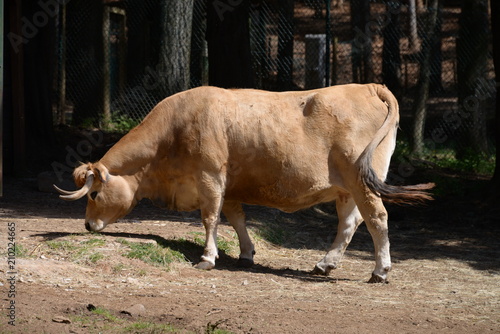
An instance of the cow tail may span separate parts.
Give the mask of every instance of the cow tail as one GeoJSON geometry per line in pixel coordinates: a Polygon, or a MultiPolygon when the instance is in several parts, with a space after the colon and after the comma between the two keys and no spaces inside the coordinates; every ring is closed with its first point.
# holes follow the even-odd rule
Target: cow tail
{"type": "Polygon", "coordinates": [[[377,132],[372,140],[360,155],[357,162],[359,169],[359,175],[362,181],[371,191],[379,196],[386,202],[400,204],[418,204],[428,200],[432,200],[432,196],[426,191],[434,187],[434,183],[419,184],[415,185],[403,186],[390,185],[379,179],[372,167],[372,157],[374,151],[388,134],[391,129],[397,126],[398,116],[398,104],[396,99],[392,93],[384,86],[376,85],[375,88],[377,96],[388,105],[388,113],[384,122],[377,132]]]}

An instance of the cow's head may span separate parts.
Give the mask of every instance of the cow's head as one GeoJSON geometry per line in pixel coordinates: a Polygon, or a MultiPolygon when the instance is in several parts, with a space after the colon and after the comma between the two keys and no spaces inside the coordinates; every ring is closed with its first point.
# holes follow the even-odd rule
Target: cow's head
{"type": "Polygon", "coordinates": [[[87,194],[88,200],[86,211],[85,226],[88,231],[99,231],[105,228],[109,224],[114,223],[118,219],[130,212],[137,202],[135,195],[136,188],[131,181],[134,178],[110,174],[105,166],[98,162],[94,164],[84,164],[76,168],[73,173],[75,183],[80,189],[73,191],[69,191],[63,190],[54,185],[55,188],[61,193],[60,198],[70,201],[80,199],[87,194]]]}

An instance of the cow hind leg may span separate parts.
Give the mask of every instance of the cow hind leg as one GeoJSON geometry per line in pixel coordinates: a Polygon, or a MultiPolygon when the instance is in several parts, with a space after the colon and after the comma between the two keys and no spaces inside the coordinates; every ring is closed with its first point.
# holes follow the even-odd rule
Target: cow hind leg
{"type": "Polygon", "coordinates": [[[240,249],[240,255],[237,264],[238,267],[248,268],[253,266],[254,262],[253,257],[255,253],[253,244],[249,236],[246,226],[245,219],[245,215],[240,202],[226,201],[223,206],[222,211],[232,226],[235,230],[238,236],[240,249]]]}
{"type": "Polygon", "coordinates": [[[344,253],[352,238],[358,226],[362,223],[363,219],[359,211],[353,198],[349,196],[350,197],[338,199],[336,203],[337,212],[339,220],[338,225],[338,230],[334,241],[324,258],[319,262],[318,262],[313,270],[313,274],[328,275],[332,269],[336,269],[339,265],[344,253]]]}
{"type": "Polygon", "coordinates": [[[387,276],[391,268],[390,245],[388,235],[388,215],[381,198],[376,195],[367,188],[363,186],[353,193],[356,203],[363,218],[374,243],[376,266],[368,283],[387,283],[387,276]]]}

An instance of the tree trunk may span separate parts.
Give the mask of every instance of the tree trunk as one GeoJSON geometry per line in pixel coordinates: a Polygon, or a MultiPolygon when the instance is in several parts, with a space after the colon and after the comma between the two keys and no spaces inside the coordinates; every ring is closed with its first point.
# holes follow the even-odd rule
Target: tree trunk
{"type": "Polygon", "coordinates": [[[251,3],[250,20],[251,28],[250,26],[252,49],[252,66],[254,74],[254,82],[255,88],[262,89],[273,89],[277,88],[271,84],[269,79],[271,70],[270,69],[269,53],[267,51],[267,22],[269,22],[269,17],[270,11],[266,5],[266,4],[261,1],[256,1],[251,3]]]}
{"type": "Polygon", "coordinates": [[[430,92],[435,95],[443,92],[442,81],[442,41],[441,37],[442,23],[442,4],[440,1],[438,4],[436,20],[431,47],[430,64],[430,71],[429,75],[430,83],[430,92]]]}
{"type": "Polygon", "coordinates": [[[418,37],[417,24],[417,17],[416,0],[409,0],[409,7],[408,9],[410,17],[409,42],[410,48],[412,52],[417,52],[418,48],[419,50],[420,45],[418,37]]]}
{"type": "Polygon", "coordinates": [[[430,71],[431,49],[434,44],[437,18],[437,12],[439,0],[430,0],[428,11],[429,12],[427,24],[425,26],[427,27],[422,42],[422,57],[420,67],[419,80],[417,88],[417,95],[415,100],[413,113],[414,113],[412,149],[412,154],[419,156],[423,154],[424,148],[424,133],[427,110],[426,109],[426,104],[429,96],[430,76],[429,77],[430,71]]]}
{"type": "Polygon", "coordinates": [[[253,87],[253,80],[250,47],[249,16],[249,0],[208,0],[207,5],[207,33],[206,37],[208,44],[209,72],[209,84],[215,86],[226,88],[249,88],[253,87]]]}
{"type": "Polygon", "coordinates": [[[489,32],[487,10],[487,0],[465,0],[463,4],[461,15],[459,19],[459,36],[457,40],[457,58],[459,105],[461,115],[464,120],[462,123],[464,127],[461,132],[465,134],[462,143],[457,152],[460,157],[471,153],[488,153],[486,121],[483,105],[484,96],[482,96],[481,91],[486,80],[486,67],[488,59],[488,54],[489,32]]]}
{"type": "Polygon", "coordinates": [[[386,4],[387,9],[386,13],[390,18],[388,23],[383,30],[383,41],[382,66],[383,80],[389,89],[395,93],[399,92],[400,88],[400,71],[401,61],[399,41],[401,36],[401,32],[399,26],[399,14],[401,5],[400,1],[391,1],[386,4]]]}
{"type": "Polygon", "coordinates": [[[496,134],[495,138],[496,146],[496,162],[494,176],[492,180],[493,192],[498,199],[500,196],[498,189],[500,189],[500,88],[499,84],[500,80],[500,1],[490,1],[491,13],[491,20],[493,52],[493,56],[496,84],[496,95],[495,118],[495,128],[496,134]]]}
{"type": "Polygon", "coordinates": [[[292,88],[293,60],[293,34],[294,26],[293,22],[294,6],[294,0],[279,0],[279,12],[278,35],[278,67],[277,82],[278,90],[289,90],[292,88]]]}
{"type": "Polygon", "coordinates": [[[367,83],[372,82],[374,77],[372,59],[371,61],[372,49],[372,33],[369,29],[370,15],[370,4],[369,0],[358,0],[356,1],[351,1],[351,22],[355,35],[352,47],[352,62],[353,82],[360,83],[367,83]]]}
{"type": "Polygon", "coordinates": [[[160,57],[159,62],[165,84],[165,96],[169,96],[176,93],[190,88],[190,52],[193,6],[193,0],[183,0],[181,1],[162,1],[161,4],[162,17],[164,18],[162,22],[162,30],[164,33],[160,47],[160,57]]]}
{"type": "Polygon", "coordinates": [[[194,0],[193,9],[193,17],[191,39],[191,54],[190,61],[191,83],[191,88],[205,84],[204,81],[203,83],[206,57],[206,42],[205,38],[206,26],[206,0],[194,0]]]}

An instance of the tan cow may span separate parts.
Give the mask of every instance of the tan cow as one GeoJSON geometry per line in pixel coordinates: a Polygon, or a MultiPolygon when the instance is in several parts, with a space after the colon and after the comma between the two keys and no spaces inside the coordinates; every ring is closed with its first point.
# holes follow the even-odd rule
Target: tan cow
{"type": "Polygon", "coordinates": [[[74,170],[75,183],[82,189],[72,192],[61,190],[63,200],[75,200],[88,195],[85,223],[87,230],[99,231],[124,216],[143,198],[162,202],[172,209],[183,211],[200,209],[206,233],[206,245],[198,269],[212,269],[218,256],[217,245],[217,228],[222,210],[237,233],[241,251],[238,263],[246,267],[253,264],[254,248],[247,231],[241,203],[267,206],[290,212],[324,202],[336,201],[339,220],[337,236],[327,254],[315,267],[314,273],[329,275],[330,270],[337,267],[358,225],[365,220],[374,242],[376,263],[370,282],[384,282],[391,267],[386,210],[382,200],[404,203],[431,199],[424,190],[431,188],[432,184],[412,186],[391,186],[384,183],[395,144],[399,117],[397,100],[385,86],[351,84],[301,92],[271,92],[255,90],[229,90],[212,87],[201,87],[176,94],[161,101],[139,125],[120,140],[98,162],[81,165],[74,170]]]}

